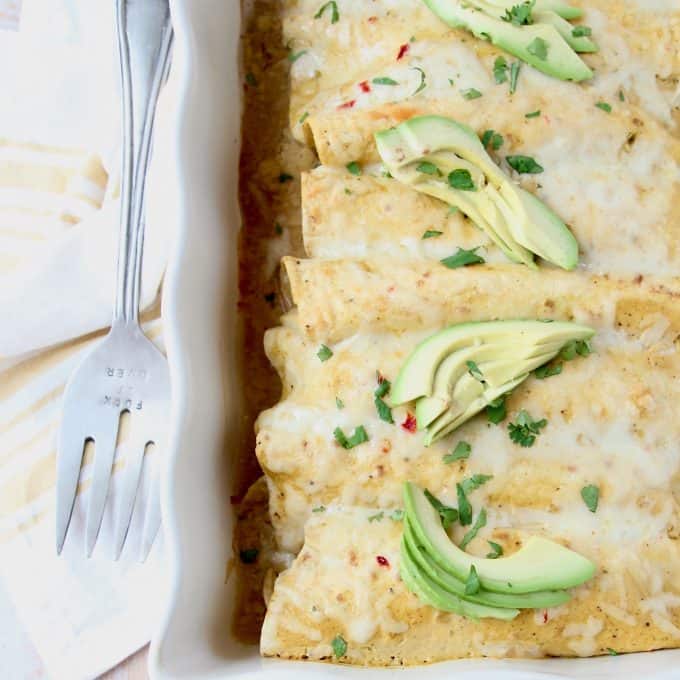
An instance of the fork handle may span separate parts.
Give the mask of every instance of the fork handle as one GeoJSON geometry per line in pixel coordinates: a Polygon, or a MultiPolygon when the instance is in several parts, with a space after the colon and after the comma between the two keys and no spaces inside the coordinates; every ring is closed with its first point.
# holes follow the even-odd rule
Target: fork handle
{"type": "Polygon", "coordinates": [[[120,233],[116,298],[113,323],[138,323],[144,231],[144,195],[146,174],[150,156],[155,110],[160,89],[167,73],[173,36],[168,0],[116,0],[117,32],[121,74],[123,147],[121,193],[120,233]]]}

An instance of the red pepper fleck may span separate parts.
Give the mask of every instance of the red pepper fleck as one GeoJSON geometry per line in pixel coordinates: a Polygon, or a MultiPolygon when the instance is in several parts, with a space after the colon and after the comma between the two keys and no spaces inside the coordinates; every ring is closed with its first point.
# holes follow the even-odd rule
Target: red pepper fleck
{"type": "Polygon", "coordinates": [[[397,288],[393,285],[390,285],[387,290],[388,293],[393,293],[396,289],[397,288]]]}
{"type": "Polygon", "coordinates": [[[406,419],[402,422],[401,427],[407,431],[411,433],[415,433],[417,426],[417,422],[415,417],[410,413],[408,413],[406,419]]]}
{"type": "Polygon", "coordinates": [[[388,569],[390,565],[388,559],[381,555],[376,556],[376,558],[377,564],[383,567],[388,567],[388,569]]]}
{"type": "Polygon", "coordinates": [[[546,610],[544,610],[543,615],[543,622],[544,624],[548,622],[548,611],[546,610]]]}
{"type": "Polygon", "coordinates": [[[367,21],[370,23],[373,23],[377,21],[378,17],[376,16],[370,16],[367,21]]]}
{"type": "Polygon", "coordinates": [[[362,81],[359,85],[359,86],[362,91],[362,92],[367,93],[371,91],[371,89],[370,84],[366,81],[362,81]]]}
{"type": "Polygon", "coordinates": [[[353,99],[346,102],[342,104],[337,107],[339,109],[344,109],[351,108],[355,105],[356,101],[356,100],[353,99]]]}
{"type": "Polygon", "coordinates": [[[409,44],[407,43],[401,45],[398,52],[397,59],[398,60],[402,59],[407,52],[409,51],[409,44]]]}

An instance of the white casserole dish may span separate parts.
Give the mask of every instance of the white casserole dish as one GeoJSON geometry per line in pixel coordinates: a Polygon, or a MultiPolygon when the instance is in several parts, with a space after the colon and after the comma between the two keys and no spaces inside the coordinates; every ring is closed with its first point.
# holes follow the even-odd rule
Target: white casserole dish
{"type": "Polygon", "coordinates": [[[642,677],[657,680],[680,677],[680,650],[590,659],[515,660],[503,661],[484,660],[449,662],[423,668],[380,670],[260,659],[256,648],[242,646],[230,635],[234,581],[225,581],[225,567],[231,553],[233,518],[230,503],[230,451],[236,451],[242,436],[238,399],[241,368],[235,359],[238,342],[236,315],[237,287],[237,238],[240,221],[237,199],[241,80],[239,70],[240,0],[176,0],[172,2],[176,36],[174,63],[167,96],[173,103],[171,143],[175,165],[171,195],[176,199],[176,238],[165,283],[164,316],[174,395],[171,441],[163,473],[162,504],[167,553],[167,605],[150,650],[150,674],[156,680],[201,680],[205,678],[283,679],[320,677],[365,678],[384,677],[417,678],[425,671],[431,680],[451,678],[487,680],[558,677],[591,678],[642,677]]]}

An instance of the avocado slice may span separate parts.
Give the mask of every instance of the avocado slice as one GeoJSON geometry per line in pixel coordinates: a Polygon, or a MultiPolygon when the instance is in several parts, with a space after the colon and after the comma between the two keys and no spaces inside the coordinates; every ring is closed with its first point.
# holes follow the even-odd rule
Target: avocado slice
{"type": "Polygon", "coordinates": [[[589,560],[573,551],[543,537],[533,537],[517,552],[507,558],[489,559],[472,556],[459,549],[449,538],[442,526],[439,515],[430,503],[421,489],[410,482],[404,482],[403,493],[406,515],[416,539],[435,563],[444,570],[460,580],[466,580],[471,566],[475,566],[481,585],[484,589],[493,592],[522,594],[540,591],[564,589],[582,584],[595,574],[595,566],[589,560]]]}
{"type": "MultiPolygon", "coordinates": [[[[533,13],[547,11],[551,11],[563,18],[568,20],[582,18],[583,12],[580,8],[568,5],[560,0],[536,0],[533,13]]],[[[486,0],[487,3],[503,9],[503,11],[511,9],[514,5],[521,4],[521,0],[486,0]]]]}
{"type": "Polygon", "coordinates": [[[465,594],[465,584],[439,566],[419,544],[408,519],[404,517],[404,541],[410,557],[414,565],[423,572],[435,583],[445,590],[456,595],[462,599],[484,605],[505,608],[545,608],[557,606],[563,604],[571,599],[569,594],[564,590],[544,591],[522,594],[495,593],[481,589],[474,595],[465,594]]]}
{"type": "Polygon", "coordinates": [[[399,405],[426,396],[432,396],[436,373],[443,361],[450,355],[459,350],[474,346],[480,346],[485,344],[523,346],[552,349],[557,345],[561,346],[570,340],[585,340],[593,336],[594,330],[586,326],[570,322],[548,322],[533,320],[501,320],[497,321],[480,321],[457,324],[433,334],[417,345],[402,367],[392,387],[391,394],[392,405],[399,405]]]}
{"type": "Polygon", "coordinates": [[[519,613],[519,609],[494,607],[463,599],[448,591],[435,582],[423,571],[418,568],[410,554],[403,536],[400,548],[400,575],[408,589],[415,593],[420,600],[437,609],[476,619],[481,618],[494,618],[504,620],[513,620],[519,613]]]}
{"type": "Polygon", "coordinates": [[[472,129],[454,120],[440,116],[416,116],[390,129],[376,133],[375,138],[380,156],[393,177],[419,191],[456,206],[490,236],[511,260],[534,268],[534,253],[566,269],[573,269],[578,263],[578,245],[573,235],[562,221],[536,197],[526,198],[527,192],[513,182],[494,162],[472,129]],[[451,187],[446,177],[454,169],[467,169],[475,185],[475,191],[464,191],[451,187]],[[440,171],[439,176],[418,171],[419,163],[424,160],[433,163],[440,171]]]}
{"type": "Polygon", "coordinates": [[[456,28],[463,28],[471,32],[477,37],[488,40],[548,75],[564,80],[582,81],[593,77],[593,72],[578,56],[554,26],[547,24],[535,24],[519,26],[487,14],[480,10],[463,4],[455,0],[424,0],[425,4],[446,24],[456,28]],[[528,47],[538,38],[547,44],[547,54],[542,58],[531,52],[528,47]]]}
{"type": "Polygon", "coordinates": [[[574,37],[573,33],[574,25],[571,24],[554,11],[534,11],[532,15],[536,23],[544,24],[553,26],[574,51],[581,53],[590,53],[597,52],[599,48],[595,42],[587,36],[574,37]]]}

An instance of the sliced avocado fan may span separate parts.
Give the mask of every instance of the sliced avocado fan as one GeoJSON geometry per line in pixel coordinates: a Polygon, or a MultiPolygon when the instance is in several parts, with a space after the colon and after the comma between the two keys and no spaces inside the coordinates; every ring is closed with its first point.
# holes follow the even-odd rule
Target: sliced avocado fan
{"type": "Polygon", "coordinates": [[[421,192],[439,199],[458,208],[478,225],[503,251],[513,261],[535,268],[534,254],[567,270],[574,269],[578,262],[578,245],[573,235],[559,217],[537,198],[517,185],[495,164],[473,130],[464,124],[442,116],[429,115],[414,117],[396,126],[375,134],[377,148],[383,162],[393,177],[421,192]],[[456,176],[466,179],[465,189],[457,188],[456,176]],[[427,163],[428,172],[422,172],[423,163],[427,163]]]}
{"type": "Polygon", "coordinates": [[[564,80],[582,81],[593,77],[593,71],[578,57],[577,52],[597,52],[597,45],[586,36],[573,36],[573,27],[566,19],[581,17],[581,11],[560,2],[536,0],[535,4],[518,0],[424,0],[425,4],[447,25],[468,30],[478,37],[489,41],[548,75],[564,80]],[[530,23],[520,25],[504,19],[513,7],[530,5],[529,11],[530,23]]]}
{"type": "Polygon", "coordinates": [[[531,371],[553,359],[566,344],[573,340],[587,340],[593,336],[594,329],[571,322],[552,322],[532,320],[503,320],[461,323],[434,334],[419,344],[405,361],[391,389],[391,401],[394,406],[415,400],[417,427],[426,432],[424,442],[426,446],[448,434],[527,378],[531,371]]]}
{"type": "Polygon", "coordinates": [[[424,602],[435,608],[473,618],[488,617],[511,621],[522,609],[541,608],[560,605],[571,598],[565,589],[577,586],[592,578],[595,572],[594,564],[579,554],[557,543],[541,537],[531,537],[521,549],[508,557],[495,559],[478,557],[468,554],[453,543],[444,529],[439,515],[422,490],[411,482],[405,482],[403,489],[405,512],[400,557],[400,574],[406,586],[424,602]],[[469,589],[465,583],[474,567],[478,581],[478,589],[469,589]]]}

